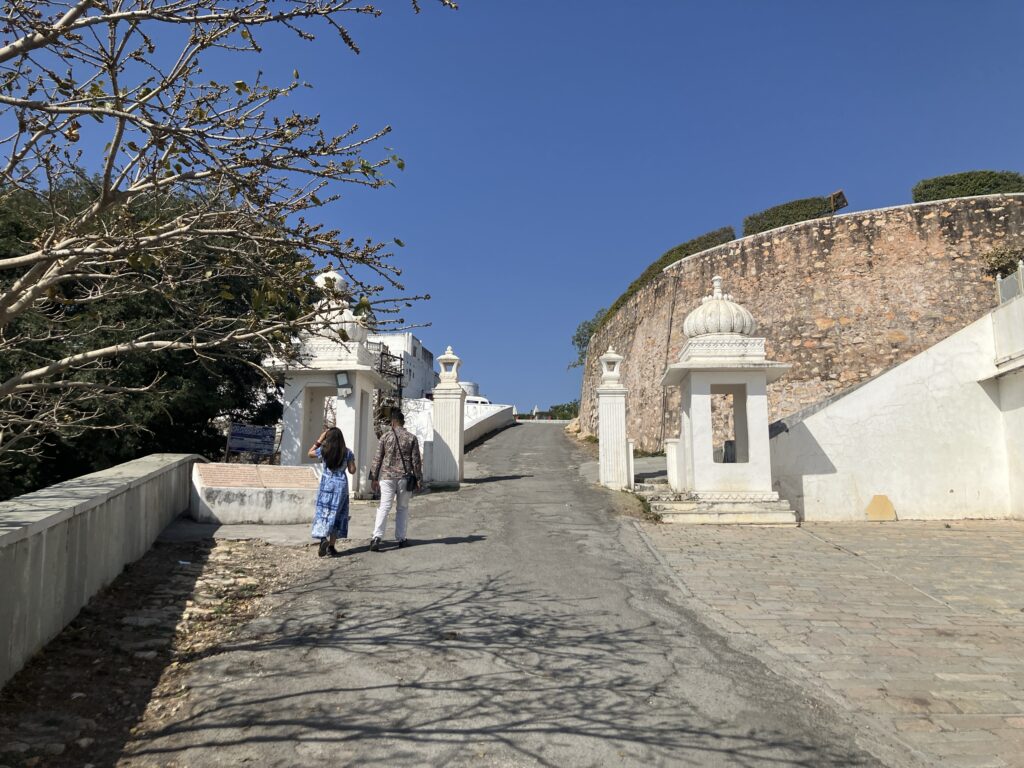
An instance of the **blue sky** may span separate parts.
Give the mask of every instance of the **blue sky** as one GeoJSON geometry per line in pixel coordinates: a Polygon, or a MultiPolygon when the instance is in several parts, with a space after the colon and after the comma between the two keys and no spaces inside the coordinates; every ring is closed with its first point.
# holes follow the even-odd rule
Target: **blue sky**
{"type": "Polygon", "coordinates": [[[409,288],[434,297],[406,314],[407,321],[433,323],[417,332],[436,354],[450,343],[464,361],[463,373],[496,402],[513,402],[523,409],[571,400],[579,395],[580,371],[566,369],[574,354],[569,341],[578,323],[613,301],[642,270],[668,248],[709,230],[731,224],[739,230],[745,215],[784,201],[844,189],[854,210],[909,202],[911,186],[923,177],[976,168],[1024,170],[1024,102],[1021,98],[1024,5],[1017,0],[880,0],[837,3],[805,0],[462,0],[456,13],[424,1],[424,13],[415,16],[403,0],[384,1],[383,19],[358,19],[351,27],[364,52],[357,57],[332,41],[270,47],[259,65],[270,74],[280,64],[284,78],[295,66],[314,87],[296,108],[320,112],[330,128],[358,122],[367,130],[390,124],[394,131],[387,141],[408,163],[393,190],[352,192],[324,214],[355,237],[402,238],[408,246],[398,252],[409,288]]]}

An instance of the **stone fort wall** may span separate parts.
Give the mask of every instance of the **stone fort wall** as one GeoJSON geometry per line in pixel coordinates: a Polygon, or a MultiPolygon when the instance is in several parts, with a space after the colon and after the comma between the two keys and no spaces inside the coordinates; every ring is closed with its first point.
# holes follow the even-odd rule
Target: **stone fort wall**
{"type": "Polygon", "coordinates": [[[770,415],[773,421],[863,382],[921,352],[990,311],[996,304],[994,280],[985,273],[984,254],[1001,244],[1024,245],[1024,193],[944,200],[845,214],[791,225],[730,242],[685,258],[670,267],[630,299],[592,338],[583,378],[580,421],[583,433],[597,433],[596,389],[600,379],[598,358],[610,345],[623,355],[623,383],[630,391],[627,403],[627,432],[642,451],[661,451],[664,438],[678,436],[678,393],[667,397],[659,382],[667,364],[677,358],[684,342],[683,320],[709,291],[713,275],[722,275],[725,290],[752,312],[759,325],[758,335],[767,337],[768,358],[794,364],[793,370],[769,388],[770,415]]]}

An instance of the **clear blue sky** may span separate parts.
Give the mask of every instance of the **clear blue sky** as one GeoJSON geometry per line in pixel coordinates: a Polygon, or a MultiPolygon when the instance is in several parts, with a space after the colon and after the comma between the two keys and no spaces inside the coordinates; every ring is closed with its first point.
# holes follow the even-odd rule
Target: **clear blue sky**
{"type": "Polygon", "coordinates": [[[574,355],[569,341],[578,323],[613,301],[642,270],[668,248],[715,227],[741,225],[744,216],[780,202],[844,189],[854,210],[909,202],[911,186],[923,177],[976,168],[1024,170],[1024,45],[1024,5],[1018,0],[863,0],[841,3],[801,0],[465,0],[455,13],[424,0],[424,13],[414,16],[405,0],[385,0],[386,17],[352,25],[364,52],[358,57],[327,41],[267,53],[289,71],[294,64],[315,87],[301,108],[320,111],[329,125],[394,126],[389,142],[409,164],[394,190],[353,193],[326,214],[353,235],[403,239],[408,247],[398,251],[410,288],[435,297],[407,314],[407,319],[433,325],[417,332],[436,354],[450,343],[465,361],[463,373],[496,402],[513,402],[523,409],[577,398],[580,372],[565,370],[574,355]]]}

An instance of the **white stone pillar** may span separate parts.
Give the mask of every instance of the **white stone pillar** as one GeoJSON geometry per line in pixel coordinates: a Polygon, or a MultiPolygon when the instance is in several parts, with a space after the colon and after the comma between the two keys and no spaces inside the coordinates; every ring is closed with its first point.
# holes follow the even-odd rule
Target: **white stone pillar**
{"type": "Polygon", "coordinates": [[[678,454],[680,439],[676,438],[665,439],[665,448],[667,471],[667,477],[669,485],[673,490],[677,491],[681,490],[679,479],[680,464],[678,454]]]}
{"type": "Polygon", "coordinates": [[[465,390],[459,385],[458,374],[461,362],[449,346],[444,354],[437,358],[441,369],[439,384],[434,388],[432,413],[434,436],[432,450],[432,485],[436,487],[458,487],[463,479],[464,449],[465,390]]]}
{"type": "Polygon", "coordinates": [[[601,485],[619,490],[632,488],[632,479],[629,475],[630,461],[626,428],[626,397],[629,390],[622,386],[620,368],[623,358],[611,348],[601,357],[602,373],[601,385],[597,388],[599,416],[598,429],[601,485]]]}
{"type": "Polygon", "coordinates": [[[761,371],[750,375],[747,385],[747,423],[749,444],[748,461],[750,468],[751,480],[755,490],[770,493],[772,489],[769,434],[769,415],[766,377],[761,371]]]}
{"type": "Polygon", "coordinates": [[[691,398],[692,390],[690,378],[688,376],[683,379],[680,388],[681,399],[680,404],[681,421],[680,442],[677,448],[677,479],[679,483],[678,491],[691,491],[694,486],[693,447],[693,437],[691,411],[691,398]]]}

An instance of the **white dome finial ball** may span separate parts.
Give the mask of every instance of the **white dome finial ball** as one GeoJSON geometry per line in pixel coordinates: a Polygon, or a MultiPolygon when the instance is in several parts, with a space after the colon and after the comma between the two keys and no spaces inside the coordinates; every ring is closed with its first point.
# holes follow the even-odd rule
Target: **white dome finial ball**
{"type": "Polygon", "coordinates": [[[688,338],[712,334],[735,334],[749,336],[756,331],[757,325],[751,313],[739,304],[732,300],[732,296],[723,292],[722,287],[723,280],[719,275],[712,278],[712,294],[703,298],[700,305],[687,316],[684,322],[684,332],[688,338]]]}

